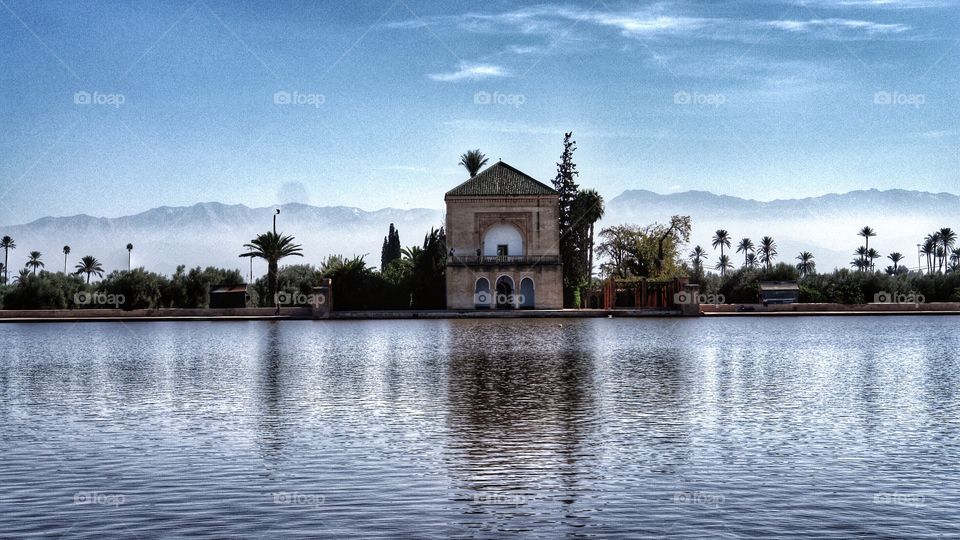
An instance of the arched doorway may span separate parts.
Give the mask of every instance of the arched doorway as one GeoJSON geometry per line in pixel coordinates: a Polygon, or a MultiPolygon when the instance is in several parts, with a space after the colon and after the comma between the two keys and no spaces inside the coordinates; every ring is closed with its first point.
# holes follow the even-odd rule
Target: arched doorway
{"type": "Polygon", "coordinates": [[[475,286],[474,299],[475,309],[490,309],[492,302],[492,300],[489,281],[485,277],[480,277],[476,282],[475,286]]]}
{"type": "Polygon", "coordinates": [[[496,309],[512,309],[515,307],[514,292],[514,281],[508,276],[501,276],[496,283],[496,309]]]}
{"type": "Polygon", "coordinates": [[[521,309],[533,309],[535,306],[535,289],[533,279],[526,277],[521,280],[518,302],[521,309]]]}

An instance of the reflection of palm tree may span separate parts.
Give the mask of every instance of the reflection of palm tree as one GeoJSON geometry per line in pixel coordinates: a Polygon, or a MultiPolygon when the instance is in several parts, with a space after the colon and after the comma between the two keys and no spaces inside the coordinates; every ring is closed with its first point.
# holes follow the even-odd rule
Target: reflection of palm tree
{"type": "Polygon", "coordinates": [[[3,281],[5,284],[8,280],[8,272],[9,268],[8,261],[8,250],[16,249],[16,245],[13,239],[9,236],[3,236],[0,240],[0,245],[4,250],[4,276],[3,281]]]}
{"type": "MultiPolygon", "coordinates": [[[[259,235],[249,243],[244,245],[249,251],[239,257],[256,257],[268,261],[268,277],[271,301],[275,303],[278,287],[278,260],[291,256],[303,256],[301,246],[294,243],[294,238],[290,236],[281,236],[277,233],[270,231],[259,235]]],[[[280,306],[277,304],[278,312],[280,306]]]]}
{"type": "Polygon", "coordinates": [[[470,178],[474,177],[484,165],[488,162],[488,158],[478,149],[471,150],[461,155],[459,164],[468,170],[470,178]]]}
{"type": "Polygon", "coordinates": [[[94,257],[89,255],[81,258],[81,262],[76,265],[76,274],[87,274],[87,284],[89,284],[91,275],[95,273],[98,277],[102,277],[103,273],[103,269],[100,262],[94,257]]]}
{"type": "MultiPolygon", "coordinates": [[[[729,233],[725,230],[721,229],[716,231],[712,241],[712,245],[715,250],[719,246],[721,253],[721,261],[724,255],[724,247],[730,247],[731,245],[729,233]]],[[[725,267],[721,267],[718,261],[717,269],[721,269],[721,275],[725,275],[725,267]]]]}
{"type": "Polygon", "coordinates": [[[28,261],[26,264],[27,269],[32,267],[33,275],[36,275],[37,268],[43,268],[44,264],[41,259],[41,253],[37,251],[32,251],[29,255],[28,261]]]}
{"type": "Polygon", "coordinates": [[[801,277],[805,277],[815,272],[816,263],[813,261],[814,257],[809,251],[804,251],[796,258],[799,262],[796,267],[801,277]]]}
{"type": "Polygon", "coordinates": [[[71,251],[71,249],[69,245],[65,245],[63,248],[64,260],[64,274],[68,273],[67,272],[67,257],[71,251]]]}
{"type": "Polygon", "coordinates": [[[776,244],[773,238],[765,235],[761,240],[759,249],[760,255],[760,261],[765,264],[767,269],[770,269],[773,260],[777,254],[776,244]]]}
{"type": "Polygon", "coordinates": [[[747,266],[747,255],[754,252],[754,244],[750,238],[743,238],[739,243],[737,247],[737,253],[744,252],[744,266],[747,266]]]}
{"type": "Polygon", "coordinates": [[[131,256],[133,247],[134,247],[132,243],[127,243],[126,248],[128,252],[128,271],[132,270],[131,269],[131,256]]]}

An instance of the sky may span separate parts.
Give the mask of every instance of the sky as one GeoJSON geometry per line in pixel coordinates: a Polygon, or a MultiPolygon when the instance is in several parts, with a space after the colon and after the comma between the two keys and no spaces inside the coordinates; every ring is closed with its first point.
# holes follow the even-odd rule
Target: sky
{"type": "Polygon", "coordinates": [[[467,177],[457,164],[460,153],[475,147],[548,183],[553,178],[565,131],[573,131],[581,186],[598,189],[609,200],[629,188],[664,193],[699,190],[763,200],[802,197],[870,188],[960,193],[960,9],[955,0],[816,0],[629,2],[606,0],[561,3],[370,0],[343,2],[205,0],[111,2],[0,0],[0,224],[18,224],[49,215],[123,216],[152,208],[214,201],[259,207],[285,202],[377,208],[443,207],[443,194],[467,177]]]}

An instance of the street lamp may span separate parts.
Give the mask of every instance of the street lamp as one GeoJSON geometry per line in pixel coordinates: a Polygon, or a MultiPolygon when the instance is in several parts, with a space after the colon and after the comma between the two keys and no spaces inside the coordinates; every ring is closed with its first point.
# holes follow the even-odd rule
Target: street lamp
{"type": "Polygon", "coordinates": [[[277,234],[276,225],[276,221],[277,215],[279,215],[281,211],[279,208],[278,209],[277,208],[273,217],[273,231],[275,235],[277,234]]]}
{"type": "Polygon", "coordinates": [[[918,271],[921,275],[923,272],[922,273],[921,252],[921,244],[917,243],[918,261],[918,271]]]}

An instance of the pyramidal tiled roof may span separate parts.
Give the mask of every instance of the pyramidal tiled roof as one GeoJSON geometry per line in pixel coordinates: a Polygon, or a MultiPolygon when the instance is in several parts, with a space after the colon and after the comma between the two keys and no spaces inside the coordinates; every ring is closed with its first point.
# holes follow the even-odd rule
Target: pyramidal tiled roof
{"type": "Polygon", "coordinates": [[[446,193],[447,196],[512,196],[535,195],[551,195],[558,194],[555,190],[513,167],[499,160],[498,162],[446,193]]]}

